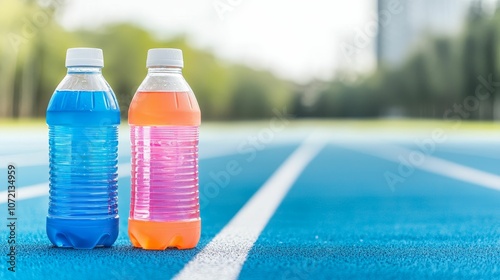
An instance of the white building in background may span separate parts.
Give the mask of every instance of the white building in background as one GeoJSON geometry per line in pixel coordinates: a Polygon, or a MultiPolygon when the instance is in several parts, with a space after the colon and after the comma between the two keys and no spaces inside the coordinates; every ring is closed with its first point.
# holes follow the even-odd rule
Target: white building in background
{"type": "Polygon", "coordinates": [[[394,66],[402,63],[411,51],[413,46],[426,34],[449,34],[458,33],[461,29],[472,1],[462,0],[377,0],[377,10],[379,17],[379,28],[377,38],[377,61],[379,65],[385,65],[394,66]],[[400,11],[395,14],[386,15],[392,11],[391,5],[400,5],[400,11]]]}

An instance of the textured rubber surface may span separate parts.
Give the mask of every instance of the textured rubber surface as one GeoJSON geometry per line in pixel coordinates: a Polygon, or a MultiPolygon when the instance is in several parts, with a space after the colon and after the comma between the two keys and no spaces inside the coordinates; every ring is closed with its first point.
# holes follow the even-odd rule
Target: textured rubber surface
{"type": "MultiPolygon", "coordinates": [[[[417,279],[427,278],[480,279],[500,278],[500,192],[416,169],[404,182],[391,189],[384,178],[385,171],[397,172],[399,164],[335,145],[331,143],[317,156],[299,177],[274,214],[250,252],[240,274],[240,279],[346,279],[350,278],[417,279]]],[[[127,217],[121,216],[119,237],[112,247],[84,251],[53,247],[45,234],[45,220],[48,198],[44,196],[18,202],[17,271],[14,278],[12,272],[7,271],[5,257],[0,263],[0,279],[169,279],[178,273],[227,223],[294,150],[300,141],[291,141],[287,144],[269,145],[252,158],[249,153],[230,155],[204,159],[202,155],[217,147],[219,142],[205,142],[201,141],[200,182],[202,187],[215,180],[213,175],[226,169],[228,162],[235,160],[242,169],[238,176],[232,176],[227,186],[221,186],[217,195],[202,199],[201,217],[203,224],[200,242],[194,250],[146,251],[132,247],[127,235],[127,217]]],[[[442,143],[433,156],[494,174],[500,175],[499,155],[500,144],[481,142],[442,143]]],[[[41,182],[47,175],[47,166],[19,167],[19,188],[41,182]]],[[[130,177],[119,179],[119,213],[128,213],[130,177]]],[[[5,164],[0,169],[0,182],[5,180],[5,164]]],[[[0,235],[7,236],[7,227],[1,226],[0,235]]],[[[415,148],[409,141],[398,145],[415,148]]],[[[6,148],[0,147],[0,155],[8,154],[6,148]]],[[[6,242],[2,241],[2,256],[6,250],[6,242]]],[[[226,143],[230,147],[236,147],[239,143],[226,143]]],[[[0,208],[5,213],[6,205],[1,203],[0,208]]]]}

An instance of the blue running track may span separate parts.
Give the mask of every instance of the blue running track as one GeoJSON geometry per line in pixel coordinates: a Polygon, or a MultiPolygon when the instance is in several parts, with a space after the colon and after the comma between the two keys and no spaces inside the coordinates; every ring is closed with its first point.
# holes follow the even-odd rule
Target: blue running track
{"type": "MultiPolygon", "coordinates": [[[[225,274],[226,266],[221,263],[219,279],[281,279],[285,280],[318,279],[420,279],[424,278],[479,279],[500,279],[500,140],[497,134],[474,138],[453,134],[445,141],[433,144],[432,152],[422,153],[414,142],[423,136],[408,134],[391,138],[374,130],[335,133],[336,128],[332,126],[315,131],[320,151],[312,157],[291,184],[267,221],[259,211],[252,213],[256,220],[264,219],[264,226],[244,255],[241,266],[235,266],[236,274],[225,274]],[[410,162],[412,156],[423,156],[422,162],[410,162]]],[[[196,262],[199,255],[244,207],[252,197],[305,143],[312,130],[292,127],[268,136],[265,126],[249,128],[210,128],[202,130],[200,148],[200,185],[202,196],[202,235],[198,248],[191,250],[146,251],[132,248],[127,235],[127,222],[130,198],[128,137],[126,127],[121,132],[119,194],[120,234],[114,247],[89,250],[60,249],[52,247],[44,232],[48,203],[47,193],[43,191],[48,178],[46,129],[35,127],[26,132],[16,128],[0,128],[0,262],[0,279],[170,279],[184,271],[189,279],[188,263],[196,262]],[[16,273],[8,271],[6,169],[8,162],[16,164],[18,170],[17,181],[16,273]],[[229,163],[238,170],[237,174],[226,176],[229,163]]],[[[230,261],[239,253],[237,246],[222,249],[217,255],[230,261]]],[[[295,175],[284,172],[283,178],[295,175]]]]}

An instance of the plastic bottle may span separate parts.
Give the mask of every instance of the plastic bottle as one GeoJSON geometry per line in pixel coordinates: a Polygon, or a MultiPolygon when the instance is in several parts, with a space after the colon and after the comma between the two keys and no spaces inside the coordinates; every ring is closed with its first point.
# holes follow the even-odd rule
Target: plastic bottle
{"type": "Polygon", "coordinates": [[[91,249],[97,246],[110,247],[116,240],[118,232],[117,177],[118,135],[118,126],[120,122],[120,113],[118,103],[112,90],[101,74],[103,63],[102,50],[90,48],[74,48],[67,51],[66,60],[67,74],[58,86],[49,102],[46,118],[49,130],[50,186],[49,207],[46,228],[48,237],[55,246],[82,249],[91,249]]]}
{"type": "Polygon", "coordinates": [[[135,94],[130,106],[128,115],[129,119],[132,156],[131,165],[131,201],[128,231],[131,242],[136,247],[151,250],[164,250],[170,247],[181,249],[188,249],[196,246],[200,238],[201,224],[199,209],[198,170],[198,139],[201,114],[195,95],[182,75],[183,62],[182,51],[177,49],[151,49],[148,53],[147,62],[148,74],[135,94]]]}

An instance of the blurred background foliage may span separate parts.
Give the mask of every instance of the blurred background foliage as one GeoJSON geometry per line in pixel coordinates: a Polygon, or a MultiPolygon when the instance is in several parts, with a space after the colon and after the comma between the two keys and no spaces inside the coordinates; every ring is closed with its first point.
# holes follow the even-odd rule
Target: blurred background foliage
{"type": "MultiPolygon", "coordinates": [[[[459,37],[427,36],[414,50],[404,63],[396,67],[379,66],[376,71],[348,80],[339,75],[329,81],[313,81],[307,84],[299,84],[278,78],[269,72],[256,70],[245,66],[222,61],[209,52],[191,47],[183,37],[159,39],[146,30],[128,23],[110,25],[96,30],[82,30],[71,32],[63,29],[54,19],[53,14],[64,8],[64,0],[51,1],[52,5],[44,6],[35,1],[2,0],[0,4],[0,33],[3,43],[0,47],[0,118],[20,118],[43,117],[51,94],[65,74],[64,61],[66,48],[82,46],[103,48],[105,58],[104,75],[118,96],[124,119],[132,96],[146,74],[145,62],[148,49],[162,47],[180,48],[184,51],[185,64],[184,75],[197,95],[205,120],[234,120],[267,118],[273,115],[273,109],[286,107],[288,114],[297,118],[371,118],[390,117],[443,118],[443,114],[457,104],[462,104],[468,96],[474,96],[479,83],[478,77],[493,81],[500,81],[500,10],[486,14],[481,5],[472,5],[466,22],[459,37]]],[[[471,112],[468,118],[485,120],[500,119],[500,99],[496,93],[487,99],[480,101],[479,109],[471,112]]]]}
{"type": "MultiPolygon", "coordinates": [[[[151,48],[169,47],[183,49],[185,64],[184,75],[195,92],[203,113],[204,120],[252,119],[272,117],[272,108],[286,105],[290,100],[290,90],[294,84],[277,78],[268,72],[255,70],[245,66],[232,64],[219,60],[209,52],[192,48],[183,37],[160,40],[156,38],[146,30],[128,23],[110,25],[98,30],[80,30],[76,32],[65,31],[53,19],[54,8],[40,6],[37,1],[0,1],[0,32],[3,44],[0,48],[0,117],[14,118],[43,117],[49,100],[54,90],[66,73],[64,65],[66,49],[73,47],[97,47],[103,49],[105,61],[103,74],[113,89],[119,100],[123,117],[126,117],[129,104],[135,91],[144,78],[147,72],[145,65],[147,50],[151,48]]],[[[64,9],[64,2],[58,1],[57,9],[64,9]]]]}

